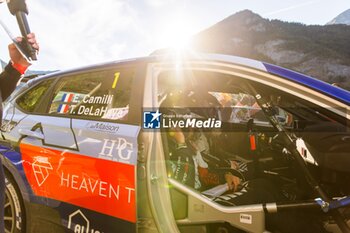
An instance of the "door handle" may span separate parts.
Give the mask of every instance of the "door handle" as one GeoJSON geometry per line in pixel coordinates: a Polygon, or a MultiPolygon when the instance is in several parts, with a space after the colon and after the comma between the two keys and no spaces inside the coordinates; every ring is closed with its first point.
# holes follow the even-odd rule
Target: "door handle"
{"type": "Polygon", "coordinates": [[[35,138],[43,140],[44,139],[44,135],[42,133],[33,131],[26,129],[19,129],[18,131],[21,135],[35,138]]]}

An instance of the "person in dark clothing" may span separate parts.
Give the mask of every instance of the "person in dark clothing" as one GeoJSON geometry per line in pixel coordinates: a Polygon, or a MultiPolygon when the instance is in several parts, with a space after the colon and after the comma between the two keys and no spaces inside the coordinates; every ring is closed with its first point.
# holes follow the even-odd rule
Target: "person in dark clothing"
{"type": "Polygon", "coordinates": [[[198,135],[193,138],[192,133],[184,133],[180,130],[177,130],[171,134],[171,139],[175,145],[175,149],[172,156],[173,162],[173,170],[174,178],[185,184],[194,188],[199,191],[203,191],[225,183],[227,184],[227,191],[225,195],[221,195],[213,199],[214,201],[224,205],[230,206],[252,204],[267,202],[274,202],[283,198],[277,189],[273,188],[273,184],[264,179],[256,178],[253,173],[251,165],[240,161],[231,161],[231,166],[216,168],[211,167],[208,163],[204,161],[202,154],[209,149],[207,140],[203,133],[197,133],[198,135]]]}
{"type": "MultiPolygon", "coordinates": [[[[256,186],[253,193],[257,193],[261,189],[259,196],[265,191],[263,187],[256,182],[248,182],[255,178],[252,164],[237,160],[226,160],[224,165],[218,167],[206,162],[203,157],[205,155],[210,155],[210,148],[208,136],[215,137],[221,132],[213,131],[205,134],[203,131],[196,129],[190,129],[184,133],[180,128],[172,128],[169,133],[169,145],[173,145],[174,149],[172,150],[171,165],[174,178],[182,183],[200,191],[204,191],[223,184],[227,183],[227,193],[237,193],[241,190],[242,194],[223,197],[222,200],[217,196],[217,201],[223,204],[234,205],[253,204],[252,196],[251,192],[246,194],[246,190],[251,190],[251,186],[256,186]],[[242,204],[242,201],[234,202],[244,199],[242,204]],[[243,198],[247,196],[251,197],[249,198],[243,198]]],[[[177,90],[172,90],[168,95],[160,107],[165,111],[169,111],[169,115],[181,116],[184,112],[188,115],[207,118],[217,118],[216,108],[220,105],[214,97],[204,92],[196,92],[177,90]],[[201,108],[196,107],[201,106],[201,108]]],[[[268,192],[266,196],[270,196],[268,192]]],[[[272,198],[265,198],[269,200],[272,198]]]]}
{"type": "MultiPolygon", "coordinates": [[[[2,102],[8,98],[15,89],[18,83],[22,76],[30,65],[31,65],[28,61],[20,52],[13,43],[8,46],[10,58],[11,59],[3,71],[0,75],[0,124],[2,121],[2,102]]],[[[5,232],[4,219],[5,190],[5,176],[1,158],[0,161],[0,233],[5,232]]],[[[36,41],[34,32],[27,35],[27,39],[31,46],[38,51],[39,49],[38,43],[36,41]]],[[[17,40],[19,43],[23,39],[19,37],[17,40]]]]}

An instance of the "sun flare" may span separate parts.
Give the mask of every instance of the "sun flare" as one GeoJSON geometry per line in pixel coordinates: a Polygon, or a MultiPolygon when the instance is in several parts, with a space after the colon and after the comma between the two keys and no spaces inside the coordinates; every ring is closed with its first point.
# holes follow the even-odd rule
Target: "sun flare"
{"type": "Polygon", "coordinates": [[[191,24],[190,20],[183,17],[182,18],[168,22],[164,25],[163,26],[160,35],[158,45],[160,47],[164,47],[169,48],[175,50],[180,50],[187,49],[189,46],[191,41],[191,37],[195,31],[191,24]]]}

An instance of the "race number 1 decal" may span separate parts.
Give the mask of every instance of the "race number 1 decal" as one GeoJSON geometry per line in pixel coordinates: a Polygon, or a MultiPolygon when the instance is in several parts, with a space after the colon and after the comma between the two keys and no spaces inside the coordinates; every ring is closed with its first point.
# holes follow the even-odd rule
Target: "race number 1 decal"
{"type": "Polygon", "coordinates": [[[112,86],[112,87],[114,90],[116,86],[120,75],[120,72],[116,72],[114,75],[114,80],[112,86]]]}

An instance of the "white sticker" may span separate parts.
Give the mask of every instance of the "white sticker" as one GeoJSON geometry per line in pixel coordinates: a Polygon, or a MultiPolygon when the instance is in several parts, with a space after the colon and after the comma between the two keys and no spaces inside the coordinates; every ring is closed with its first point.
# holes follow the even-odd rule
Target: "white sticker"
{"type": "Polygon", "coordinates": [[[308,150],[306,145],[302,138],[298,138],[296,141],[296,143],[297,149],[300,154],[305,161],[318,166],[318,164],[317,162],[312,155],[309,150],[308,150]]]}
{"type": "Polygon", "coordinates": [[[241,223],[252,224],[252,215],[246,214],[240,214],[240,221],[241,223]]]}
{"type": "Polygon", "coordinates": [[[119,108],[112,108],[108,109],[104,115],[101,117],[104,119],[111,119],[116,120],[124,118],[128,113],[129,109],[128,105],[127,107],[119,108]]]}
{"type": "Polygon", "coordinates": [[[84,215],[80,209],[69,215],[68,222],[68,228],[72,230],[76,233],[98,233],[102,232],[91,228],[89,219],[84,215]]]}

